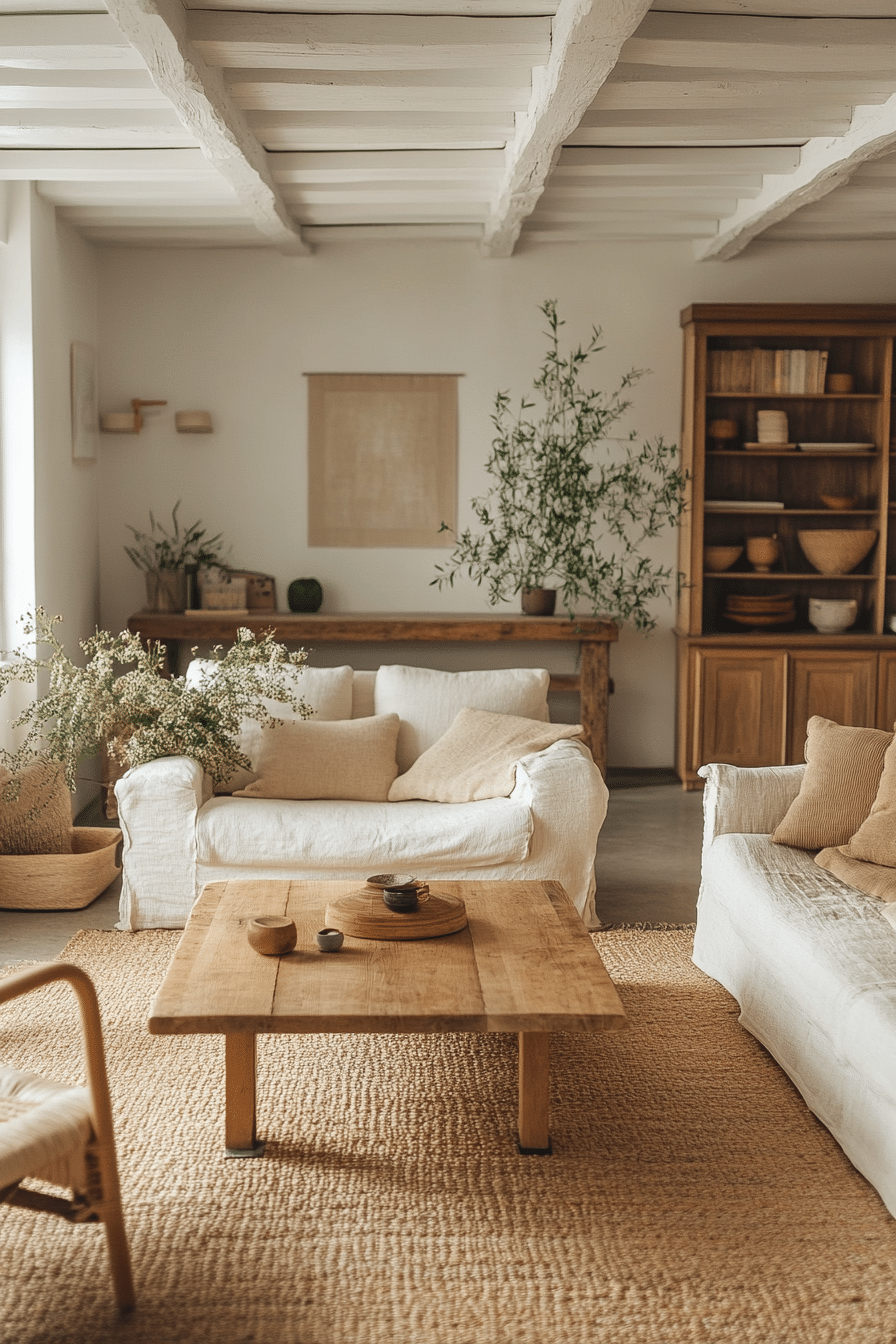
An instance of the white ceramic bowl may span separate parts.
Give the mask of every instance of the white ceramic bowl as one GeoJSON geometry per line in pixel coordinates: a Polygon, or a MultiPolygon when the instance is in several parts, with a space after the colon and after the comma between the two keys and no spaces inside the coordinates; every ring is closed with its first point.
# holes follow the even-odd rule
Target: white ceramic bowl
{"type": "Polygon", "coordinates": [[[840,633],[851,627],[856,620],[858,605],[856,599],[823,599],[811,598],[808,605],[808,616],[810,624],[820,633],[831,634],[840,633]]]}

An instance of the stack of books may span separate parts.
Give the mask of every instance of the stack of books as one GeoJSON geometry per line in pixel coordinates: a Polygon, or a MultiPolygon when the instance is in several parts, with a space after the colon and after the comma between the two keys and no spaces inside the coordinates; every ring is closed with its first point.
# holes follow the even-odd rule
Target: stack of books
{"type": "Polygon", "coordinates": [[[828,352],[824,350],[751,348],[747,349],[717,349],[708,351],[707,390],[711,393],[754,393],[759,395],[792,394],[812,395],[824,392],[828,358],[828,352]]]}

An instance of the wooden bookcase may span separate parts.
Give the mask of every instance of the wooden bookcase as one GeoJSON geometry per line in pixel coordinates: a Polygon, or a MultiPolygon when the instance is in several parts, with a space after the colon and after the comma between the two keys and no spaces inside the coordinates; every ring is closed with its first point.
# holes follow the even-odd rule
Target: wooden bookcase
{"type": "MultiPolygon", "coordinates": [[[[687,506],[680,534],[679,567],[682,575],[678,622],[678,720],[677,769],[686,789],[703,786],[696,769],[712,760],[747,766],[801,762],[807,719],[817,713],[844,723],[891,728],[896,717],[896,639],[887,622],[896,611],[896,470],[891,466],[896,430],[893,382],[896,305],[695,304],[680,314],[684,334],[683,463],[689,474],[687,506]],[[867,558],[848,574],[819,574],[802,553],[798,531],[824,529],[876,529],[878,538],[867,558]],[[852,374],[851,392],[811,391],[755,391],[744,387],[766,386],[775,351],[822,351],[829,373],[852,374]],[[786,594],[795,598],[796,618],[789,624],[761,628],[740,627],[725,613],[728,594],[786,594]],[[706,546],[744,545],[748,536],[778,536],[782,555],[769,574],[755,571],[744,553],[728,571],[709,570],[703,565],[706,546]],[[757,413],[761,408],[786,412],[789,444],[869,443],[863,451],[782,449],[769,452],[743,448],[757,441],[757,413]],[[839,635],[821,635],[808,623],[809,598],[856,598],[859,615],[853,627],[839,635]],[[731,444],[708,438],[707,428],[716,420],[737,421],[739,437],[731,444]],[[821,502],[822,495],[857,496],[854,508],[833,511],[821,502]],[[783,503],[785,508],[735,509],[733,502],[783,503]]],[[[787,378],[788,356],[778,356],[779,378],[787,378]]],[[[801,356],[791,363],[794,384],[800,383],[801,356]]],[[[813,352],[807,362],[817,369],[820,357],[813,352]]]]}

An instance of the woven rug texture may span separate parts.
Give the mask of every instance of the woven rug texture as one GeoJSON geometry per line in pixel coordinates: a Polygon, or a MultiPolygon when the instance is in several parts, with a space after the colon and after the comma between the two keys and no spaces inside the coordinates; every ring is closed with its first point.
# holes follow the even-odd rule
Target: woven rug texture
{"type": "MultiPolygon", "coordinates": [[[[94,976],[102,1009],[138,1307],[128,1318],[115,1313],[102,1230],[10,1208],[0,1209],[0,1339],[21,1344],[168,1344],[785,1344],[893,1344],[896,1339],[896,1224],[766,1052],[738,1025],[735,1001],[691,964],[689,931],[616,930],[593,935],[631,1018],[628,1032],[553,1037],[552,1157],[520,1156],[516,1150],[516,1039],[509,1035],[259,1037],[259,1132],[269,1140],[264,1160],[227,1160],[223,1155],[223,1043],[220,1037],[149,1037],[146,1011],[178,941],[177,932],[80,932],[63,953],[94,976]]],[[[73,998],[66,986],[54,986],[0,1010],[0,1059],[74,1084],[83,1078],[73,998]]]]}

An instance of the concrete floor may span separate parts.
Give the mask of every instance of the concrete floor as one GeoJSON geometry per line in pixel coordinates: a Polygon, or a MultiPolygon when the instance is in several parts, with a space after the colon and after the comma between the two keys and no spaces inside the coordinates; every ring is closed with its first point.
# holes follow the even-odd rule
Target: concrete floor
{"type": "MultiPolygon", "coordinates": [[[[702,794],[684,792],[679,784],[667,782],[638,787],[638,779],[629,772],[619,777],[620,787],[612,787],[607,818],[602,829],[597,856],[598,912],[603,924],[658,923],[685,923],[694,921],[700,866],[700,844],[702,821],[702,794]]],[[[78,929],[112,929],[118,919],[119,879],[87,908],[73,911],[0,911],[0,965],[23,960],[46,960],[54,958],[78,929]]],[[[78,819],[84,825],[106,824],[96,805],[78,819]]],[[[657,777],[646,771],[645,779],[657,777]]]]}

